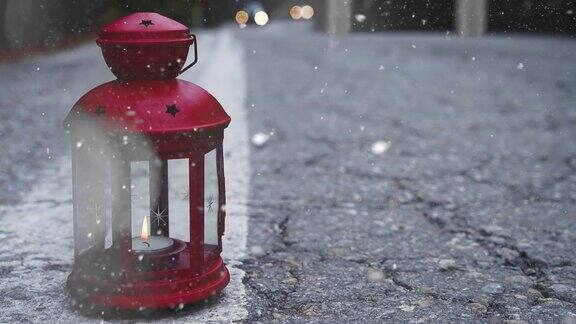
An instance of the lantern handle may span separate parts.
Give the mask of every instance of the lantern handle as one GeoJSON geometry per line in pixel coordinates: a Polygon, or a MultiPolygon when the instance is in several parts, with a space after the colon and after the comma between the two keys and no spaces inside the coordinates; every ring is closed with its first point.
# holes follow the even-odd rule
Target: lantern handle
{"type": "Polygon", "coordinates": [[[196,64],[198,60],[197,40],[197,38],[195,34],[191,34],[191,35],[193,39],[194,54],[194,58],[193,62],[188,65],[182,69],[179,73],[179,75],[180,75],[196,64]]]}

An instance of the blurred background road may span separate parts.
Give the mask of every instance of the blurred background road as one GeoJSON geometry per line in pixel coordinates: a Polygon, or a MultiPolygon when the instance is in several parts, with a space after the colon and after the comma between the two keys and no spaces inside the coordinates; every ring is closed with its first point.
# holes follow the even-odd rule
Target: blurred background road
{"type": "Polygon", "coordinates": [[[223,298],[198,306],[136,318],[153,321],[268,321],[377,322],[414,321],[435,322],[536,321],[572,323],[576,321],[576,139],[574,5],[573,1],[487,1],[485,8],[468,7],[467,1],[361,1],[259,2],[268,19],[256,20],[247,2],[175,2],[168,6],[151,1],[37,2],[0,1],[0,49],[0,137],[4,154],[0,155],[0,239],[0,303],[4,308],[0,321],[94,321],[70,310],[63,282],[72,265],[71,210],[67,168],[68,142],[60,123],[76,99],[92,87],[112,78],[93,42],[94,32],[104,23],[133,10],[159,11],[192,27],[199,34],[200,65],[186,74],[202,86],[213,87],[217,98],[241,113],[232,121],[242,129],[226,133],[239,141],[228,143],[226,165],[237,177],[229,183],[232,208],[238,208],[239,223],[230,216],[227,231],[229,244],[241,247],[225,256],[237,272],[236,285],[225,290],[223,298]],[[304,20],[304,4],[315,10],[304,20]],[[241,9],[251,18],[244,22],[241,9]]]}

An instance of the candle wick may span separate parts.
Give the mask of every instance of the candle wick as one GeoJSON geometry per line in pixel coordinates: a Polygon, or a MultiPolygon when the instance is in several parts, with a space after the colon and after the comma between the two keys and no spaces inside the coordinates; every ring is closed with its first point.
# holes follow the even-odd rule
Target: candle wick
{"type": "Polygon", "coordinates": [[[142,243],[147,245],[147,247],[150,247],[150,243],[145,241],[142,241],[142,243]]]}

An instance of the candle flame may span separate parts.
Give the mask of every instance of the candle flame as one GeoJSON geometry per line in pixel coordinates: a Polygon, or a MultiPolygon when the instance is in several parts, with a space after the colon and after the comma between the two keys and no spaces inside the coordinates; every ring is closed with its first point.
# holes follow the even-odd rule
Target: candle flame
{"type": "Polygon", "coordinates": [[[140,237],[143,242],[148,242],[149,240],[149,233],[148,216],[146,215],[143,220],[142,226],[141,235],[140,237]]]}

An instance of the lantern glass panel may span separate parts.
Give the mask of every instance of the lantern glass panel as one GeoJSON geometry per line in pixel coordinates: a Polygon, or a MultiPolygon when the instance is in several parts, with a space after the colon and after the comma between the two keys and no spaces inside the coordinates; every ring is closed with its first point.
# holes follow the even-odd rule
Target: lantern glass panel
{"type": "Polygon", "coordinates": [[[190,241],[190,207],[189,168],[189,159],[174,159],[168,161],[168,174],[169,196],[169,219],[170,237],[178,239],[186,242],[190,241]]]}
{"type": "Polygon", "coordinates": [[[108,156],[108,149],[106,145],[105,136],[99,129],[94,127],[90,119],[80,118],[78,122],[80,126],[73,134],[73,172],[74,204],[74,222],[75,254],[76,258],[84,256],[86,260],[94,253],[112,246],[111,218],[110,162],[108,156]]]}
{"type": "Polygon", "coordinates": [[[204,160],[204,244],[205,248],[208,252],[215,250],[218,246],[219,239],[218,234],[218,218],[220,206],[219,205],[219,187],[217,167],[217,150],[213,149],[205,155],[204,160]]]}
{"type": "Polygon", "coordinates": [[[75,254],[80,255],[93,248],[102,249],[112,244],[106,241],[107,224],[110,228],[110,203],[109,166],[94,158],[96,154],[88,149],[80,147],[74,152],[75,156],[74,175],[75,203],[76,205],[74,218],[75,240],[75,254]]]}
{"type": "MultiPolygon", "coordinates": [[[[148,161],[136,161],[131,163],[130,172],[131,186],[130,184],[131,204],[131,219],[132,237],[137,237],[141,235],[143,222],[145,217],[148,217],[148,225],[153,219],[150,213],[150,173],[148,161]]],[[[152,235],[157,235],[154,233],[149,233],[152,235]]]]}

